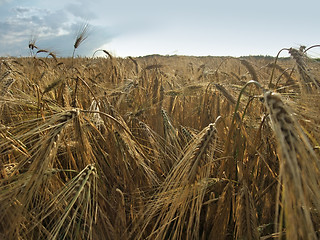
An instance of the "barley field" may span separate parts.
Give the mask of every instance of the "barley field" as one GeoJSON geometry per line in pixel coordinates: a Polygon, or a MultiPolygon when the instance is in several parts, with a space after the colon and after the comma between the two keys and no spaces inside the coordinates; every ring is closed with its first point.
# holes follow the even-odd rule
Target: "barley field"
{"type": "Polygon", "coordinates": [[[57,58],[54,53],[38,49],[30,42],[31,57],[0,58],[0,239],[134,239],[197,239],[201,240],[214,239],[320,239],[320,100],[320,62],[307,56],[310,47],[291,48],[280,50],[290,54],[291,58],[265,57],[198,57],[154,55],[136,58],[119,58],[102,49],[105,56],[88,58],[57,58]]]}

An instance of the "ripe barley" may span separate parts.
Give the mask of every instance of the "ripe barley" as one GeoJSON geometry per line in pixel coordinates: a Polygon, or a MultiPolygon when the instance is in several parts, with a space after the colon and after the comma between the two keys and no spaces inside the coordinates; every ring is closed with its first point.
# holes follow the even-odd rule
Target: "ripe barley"
{"type": "Polygon", "coordinates": [[[240,61],[247,69],[252,78],[252,80],[254,80],[258,82],[259,82],[258,76],[254,68],[251,63],[246,60],[242,59],[240,61]]]}
{"type": "Polygon", "coordinates": [[[301,47],[299,50],[292,48],[289,49],[289,52],[296,62],[298,69],[300,75],[303,81],[303,86],[307,93],[311,93],[312,91],[312,83],[318,89],[320,88],[320,84],[318,80],[313,76],[312,75],[308,69],[306,64],[304,60],[305,56],[304,51],[304,47],[301,47]]]}
{"type": "Polygon", "coordinates": [[[236,103],[236,101],[232,95],[230,94],[226,88],[219,84],[215,84],[216,88],[222,93],[231,104],[235,105],[236,103]]]}
{"type": "MultiPolygon", "coordinates": [[[[272,92],[265,92],[264,97],[266,106],[270,115],[271,120],[274,132],[279,144],[280,156],[280,178],[282,185],[282,190],[281,194],[283,202],[283,207],[287,231],[287,235],[288,239],[317,239],[313,221],[312,221],[310,209],[314,207],[320,208],[319,195],[320,188],[318,184],[319,161],[306,139],[299,127],[289,110],[282,100],[280,95],[272,92]]],[[[280,229],[275,229],[281,231],[282,222],[279,222],[280,229]]],[[[278,202],[277,210],[280,203],[278,202]]]]}
{"type": "Polygon", "coordinates": [[[3,80],[1,81],[0,94],[0,96],[4,96],[8,93],[9,89],[15,81],[13,78],[9,78],[5,80],[3,80]]]}

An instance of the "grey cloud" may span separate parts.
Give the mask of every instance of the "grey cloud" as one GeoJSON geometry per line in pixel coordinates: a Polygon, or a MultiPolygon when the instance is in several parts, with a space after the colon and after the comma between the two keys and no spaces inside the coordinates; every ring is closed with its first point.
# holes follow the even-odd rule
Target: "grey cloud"
{"type": "Polygon", "coordinates": [[[22,7],[17,7],[13,9],[15,11],[20,14],[24,14],[30,12],[30,8],[22,7]]]}
{"type": "MultiPolygon", "coordinates": [[[[13,55],[17,56],[24,55],[28,55],[29,51],[28,47],[28,43],[32,36],[36,36],[37,40],[36,45],[40,48],[56,52],[58,56],[70,56],[72,53],[74,41],[80,26],[83,24],[84,20],[70,16],[68,12],[62,9],[56,11],[52,11],[44,9],[20,7],[17,7],[12,10],[13,15],[0,22],[0,55],[13,55]]],[[[114,37],[110,33],[110,29],[92,26],[92,30],[87,40],[81,45],[77,51],[77,55],[91,55],[95,49],[104,44],[109,42],[114,37]]]]}
{"type": "Polygon", "coordinates": [[[0,5],[11,2],[13,0],[0,0],[0,5]]]}
{"type": "Polygon", "coordinates": [[[88,8],[88,3],[82,4],[84,3],[79,2],[78,3],[74,3],[67,5],[66,10],[70,13],[76,17],[79,17],[86,20],[91,20],[96,18],[94,12],[89,9],[91,8],[88,8]]]}

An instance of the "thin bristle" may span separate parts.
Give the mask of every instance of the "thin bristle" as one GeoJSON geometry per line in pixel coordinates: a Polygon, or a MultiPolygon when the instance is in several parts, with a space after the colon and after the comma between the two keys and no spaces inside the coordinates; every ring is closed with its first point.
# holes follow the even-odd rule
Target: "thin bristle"
{"type": "Polygon", "coordinates": [[[89,32],[89,24],[87,23],[82,26],[77,34],[76,39],[74,44],[74,48],[77,49],[80,45],[82,43],[87,39],[89,32]]]}

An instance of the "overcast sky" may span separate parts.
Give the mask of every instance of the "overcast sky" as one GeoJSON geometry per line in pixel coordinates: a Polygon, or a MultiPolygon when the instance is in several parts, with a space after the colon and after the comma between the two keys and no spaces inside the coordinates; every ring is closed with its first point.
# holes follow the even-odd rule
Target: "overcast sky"
{"type": "MultiPolygon", "coordinates": [[[[87,21],[90,25],[89,38],[77,49],[77,54],[83,56],[91,56],[96,49],[104,49],[118,56],[141,56],[151,54],[170,54],[205,56],[209,55],[220,56],[268,55],[275,56],[281,48],[298,47],[302,45],[310,46],[320,43],[320,0],[291,1],[283,0],[219,0],[131,0],[35,0],[0,0],[0,56],[25,56],[29,54],[28,44],[32,37],[36,37],[36,45],[40,48],[55,52],[59,56],[68,56],[72,55],[74,40],[79,28],[87,21]]],[[[313,49],[313,54],[320,58],[320,50],[313,49]]]]}

